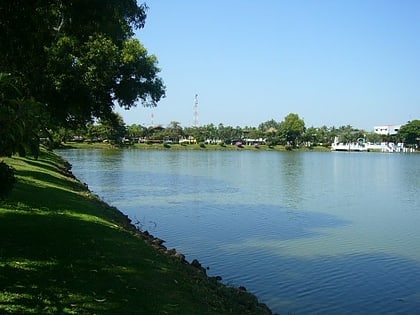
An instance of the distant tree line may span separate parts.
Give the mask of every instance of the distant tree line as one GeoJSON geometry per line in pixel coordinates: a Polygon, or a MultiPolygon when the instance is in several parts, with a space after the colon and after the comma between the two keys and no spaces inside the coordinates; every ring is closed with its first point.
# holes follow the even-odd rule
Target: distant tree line
{"type": "Polygon", "coordinates": [[[182,139],[192,137],[199,142],[212,142],[221,141],[228,144],[249,139],[263,139],[267,145],[286,145],[292,148],[303,146],[319,146],[330,147],[336,136],[341,143],[356,142],[361,138],[370,143],[391,142],[397,143],[402,142],[409,146],[415,146],[419,144],[420,138],[420,120],[414,120],[403,125],[397,135],[382,135],[355,128],[349,125],[337,127],[305,127],[305,122],[296,113],[289,113],[282,121],[270,120],[262,123],[257,127],[248,126],[242,127],[236,127],[210,124],[197,127],[182,127],[179,122],[173,121],[165,127],[157,126],[144,126],[137,124],[126,126],[121,115],[115,114],[114,120],[100,120],[95,124],[88,124],[85,128],[71,131],[67,130],[61,135],[64,141],[74,140],[79,141],[102,141],[119,142],[123,141],[136,142],[140,139],[154,141],[168,141],[177,143],[182,139]]]}

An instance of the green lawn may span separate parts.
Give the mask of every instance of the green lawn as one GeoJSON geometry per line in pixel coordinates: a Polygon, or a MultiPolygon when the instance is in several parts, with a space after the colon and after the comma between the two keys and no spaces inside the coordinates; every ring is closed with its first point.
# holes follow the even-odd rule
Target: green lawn
{"type": "Polygon", "coordinates": [[[169,256],[160,249],[152,246],[150,239],[129,225],[125,216],[116,209],[109,206],[87,191],[84,185],[70,176],[65,170],[63,161],[52,152],[43,151],[39,159],[12,157],[3,160],[14,168],[18,181],[8,199],[0,203],[0,314],[270,314],[269,310],[259,304],[255,297],[245,291],[227,287],[207,277],[203,271],[184,262],[178,258],[169,256]]]}

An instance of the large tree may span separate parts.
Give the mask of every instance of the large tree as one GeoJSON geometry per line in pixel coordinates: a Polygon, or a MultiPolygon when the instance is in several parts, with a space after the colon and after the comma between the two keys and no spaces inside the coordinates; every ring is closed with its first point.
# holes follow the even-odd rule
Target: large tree
{"type": "Polygon", "coordinates": [[[419,144],[420,142],[420,120],[414,120],[410,121],[406,124],[402,126],[401,127],[398,134],[403,140],[405,144],[412,145],[419,144]]]}
{"type": "Polygon", "coordinates": [[[169,125],[167,126],[166,131],[166,137],[170,140],[177,142],[183,137],[184,133],[183,134],[183,129],[180,123],[176,121],[171,121],[169,125]]]}
{"type": "Polygon", "coordinates": [[[127,133],[127,129],[121,115],[117,113],[113,113],[108,117],[99,119],[98,123],[98,127],[99,135],[102,139],[111,141],[112,143],[119,142],[124,138],[127,133]]]}
{"type": "Polygon", "coordinates": [[[134,30],[144,26],[147,8],[145,4],[138,5],[136,0],[40,0],[36,1],[16,0],[12,1],[0,0],[0,72],[10,73],[15,79],[17,86],[25,98],[34,99],[42,106],[41,111],[49,115],[49,121],[57,125],[83,125],[95,118],[106,118],[112,116],[113,107],[117,104],[127,109],[140,102],[145,106],[155,106],[165,93],[165,87],[158,75],[157,59],[147,51],[137,39],[133,38],[134,30]]]}
{"type": "Polygon", "coordinates": [[[302,138],[305,131],[305,125],[304,120],[300,118],[298,114],[290,113],[284,119],[280,124],[280,130],[281,138],[285,140],[289,144],[293,146],[293,147],[297,145],[300,139],[302,138]]]}

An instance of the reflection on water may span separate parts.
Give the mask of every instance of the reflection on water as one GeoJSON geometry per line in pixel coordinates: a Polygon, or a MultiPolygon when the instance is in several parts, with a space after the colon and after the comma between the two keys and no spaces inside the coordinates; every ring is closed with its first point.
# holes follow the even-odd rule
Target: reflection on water
{"type": "Polygon", "coordinates": [[[166,241],[166,246],[178,248],[190,260],[197,258],[210,269],[209,274],[221,275],[226,283],[245,286],[278,313],[309,314],[370,314],[374,313],[413,314],[420,309],[420,207],[420,155],[380,154],[268,152],[147,151],[125,150],[111,153],[104,151],[67,150],[59,152],[72,163],[74,174],[87,183],[92,190],[139,222],[141,226],[166,241]]]}
{"type": "Polygon", "coordinates": [[[284,193],[287,198],[287,205],[292,206],[298,207],[299,202],[301,201],[300,199],[304,194],[304,189],[305,189],[303,180],[305,168],[304,170],[302,163],[302,155],[291,152],[286,152],[283,159],[277,161],[281,168],[280,179],[282,183],[281,188],[286,191],[284,193]]]}

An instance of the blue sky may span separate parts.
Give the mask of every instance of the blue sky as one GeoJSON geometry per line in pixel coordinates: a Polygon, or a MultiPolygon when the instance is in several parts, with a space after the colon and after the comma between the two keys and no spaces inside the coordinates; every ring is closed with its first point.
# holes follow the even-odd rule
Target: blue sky
{"type": "Polygon", "coordinates": [[[167,88],[167,97],[160,101],[157,108],[151,109],[140,106],[129,111],[119,110],[127,124],[138,124],[149,125],[153,122],[165,126],[175,120],[185,127],[194,125],[194,95],[198,94],[198,121],[200,125],[223,123],[230,126],[254,126],[271,119],[281,122],[288,113],[296,113],[304,120],[307,127],[350,125],[372,131],[375,125],[401,123],[420,118],[420,1],[416,0],[287,0],[270,0],[252,1],[248,0],[180,1],[146,0],[149,7],[145,28],[138,31],[136,35],[152,55],[156,55],[159,61],[160,73],[167,88]]]}

